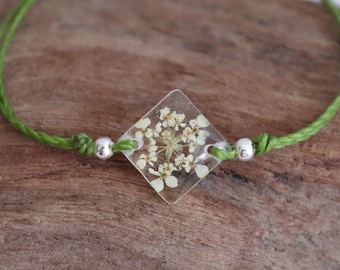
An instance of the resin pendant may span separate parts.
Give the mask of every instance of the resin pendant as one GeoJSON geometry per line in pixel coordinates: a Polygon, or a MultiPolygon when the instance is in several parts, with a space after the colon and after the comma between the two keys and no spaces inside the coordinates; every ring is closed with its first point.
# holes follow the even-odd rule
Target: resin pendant
{"type": "Polygon", "coordinates": [[[204,178],[208,175],[210,171],[221,162],[208,152],[210,146],[217,144],[226,148],[231,148],[226,141],[187,97],[179,90],[173,90],[123,135],[119,140],[128,139],[134,139],[138,144],[138,149],[131,151],[122,151],[127,158],[137,169],[161,197],[168,203],[175,203],[204,178]]]}

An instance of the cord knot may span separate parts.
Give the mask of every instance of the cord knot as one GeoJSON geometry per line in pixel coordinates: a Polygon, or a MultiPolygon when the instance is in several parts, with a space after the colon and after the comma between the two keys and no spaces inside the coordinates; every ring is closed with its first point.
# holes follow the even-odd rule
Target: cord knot
{"type": "Polygon", "coordinates": [[[262,154],[264,154],[268,152],[277,146],[278,138],[269,134],[265,133],[263,133],[252,139],[255,149],[255,153],[259,155],[262,154]]]}
{"type": "Polygon", "coordinates": [[[90,137],[86,134],[85,133],[82,133],[72,136],[72,141],[75,149],[77,149],[80,153],[89,155],[94,153],[94,147],[95,149],[94,143],[90,137]]]}

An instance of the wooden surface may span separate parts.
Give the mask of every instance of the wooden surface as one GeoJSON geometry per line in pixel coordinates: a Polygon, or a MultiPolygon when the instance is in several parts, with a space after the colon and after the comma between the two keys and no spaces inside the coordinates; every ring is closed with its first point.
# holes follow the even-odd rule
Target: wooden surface
{"type": "MultiPolygon", "coordinates": [[[[150,108],[172,89],[181,88],[231,143],[242,137],[252,137],[264,132],[279,136],[298,130],[317,118],[339,92],[340,78],[340,32],[330,13],[320,6],[300,1],[273,0],[181,0],[175,1],[47,0],[38,2],[29,13],[15,36],[6,61],[5,82],[9,97],[19,118],[34,128],[65,137],[84,131],[94,138],[106,134],[116,140],[150,108]]],[[[105,162],[86,156],[41,145],[17,132],[0,117],[0,269],[335,269],[340,269],[340,117],[339,113],[325,129],[308,141],[258,157],[250,162],[229,161],[221,165],[176,205],[166,205],[121,154],[105,162]]],[[[2,0],[0,4],[1,21],[16,1],[2,0]]]]}

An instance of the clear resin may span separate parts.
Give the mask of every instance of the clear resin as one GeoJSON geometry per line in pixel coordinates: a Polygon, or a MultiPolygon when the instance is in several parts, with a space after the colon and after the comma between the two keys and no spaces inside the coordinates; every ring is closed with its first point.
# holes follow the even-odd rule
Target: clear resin
{"type": "Polygon", "coordinates": [[[230,148],[226,141],[187,97],[179,90],[173,90],[125,133],[119,140],[130,139],[136,140],[138,148],[132,151],[124,151],[123,153],[144,177],[160,196],[168,203],[175,203],[204,178],[208,175],[210,171],[221,162],[209,153],[209,147],[216,144],[228,148],[230,148]]]}

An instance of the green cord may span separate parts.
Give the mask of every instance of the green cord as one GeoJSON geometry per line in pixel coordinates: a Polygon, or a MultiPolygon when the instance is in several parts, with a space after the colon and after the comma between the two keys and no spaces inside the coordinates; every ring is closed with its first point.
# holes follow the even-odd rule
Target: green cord
{"type": "MultiPolygon", "coordinates": [[[[54,147],[65,149],[76,149],[81,153],[90,154],[94,153],[95,144],[89,136],[83,133],[77,134],[69,138],[67,138],[56,136],[52,136],[42,132],[40,132],[28,127],[17,118],[9,102],[5,91],[3,79],[3,73],[5,57],[10,43],[15,32],[22,20],[24,16],[32,5],[37,1],[35,0],[22,0],[11,12],[5,19],[4,23],[0,27],[0,40],[2,41],[0,49],[0,109],[5,118],[17,129],[23,133],[31,137],[41,143],[54,147]]],[[[125,150],[131,150],[136,148],[134,141],[128,140],[116,142],[113,147],[113,152],[119,152],[125,150]]]]}
{"type": "MultiPolygon", "coordinates": [[[[77,134],[71,137],[67,138],[57,136],[53,136],[40,132],[28,127],[17,118],[8,101],[3,82],[3,73],[5,58],[8,47],[17,28],[21,22],[24,16],[32,5],[37,1],[35,0],[22,0],[10,13],[5,19],[0,28],[0,109],[5,118],[17,129],[23,133],[31,137],[41,143],[54,147],[65,149],[73,149],[77,150],[81,153],[89,154],[93,154],[95,150],[95,144],[89,136],[83,133],[77,134]]],[[[314,135],[323,127],[328,124],[332,117],[336,114],[340,107],[340,94],[318,119],[308,126],[296,132],[279,138],[265,133],[258,136],[252,139],[256,154],[263,154],[268,152],[273,149],[277,149],[292,145],[305,140],[314,135]]],[[[223,149],[212,147],[211,154],[221,160],[228,160],[235,159],[238,153],[235,148],[230,149],[223,149]]],[[[113,152],[118,152],[126,150],[132,150],[136,148],[136,143],[132,140],[122,140],[113,145],[113,152]]],[[[340,10],[333,4],[331,0],[323,0],[324,5],[332,12],[340,25],[340,10]]]]}
{"type": "MultiPolygon", "coordinates": [[[[283,136],[279,138],[265,133],[261,134],[256,137],[251,139],[255,150],[255,154],[260,155],[268,152],[273,149],[277,149],[293,145],[299,142],[306,140],[320,131],[320,129],[327,125],[328,123],[337,112],[340,107],[340,95],[338,95],[321,116],[315,121],[306,127],[294,133],[283,136]]],[[[233,147],[231,150],[214,147],[211,150],[211,154],[214,155],[217,159],[224,160],[231,160],[236,158],[238,154],[236,149],[233,147]]],[[[335,17],[339,25],[340,23],[340,11],[334,4],[331,0],[323,0],[323,4],[328,8],[335,17]]]]}

